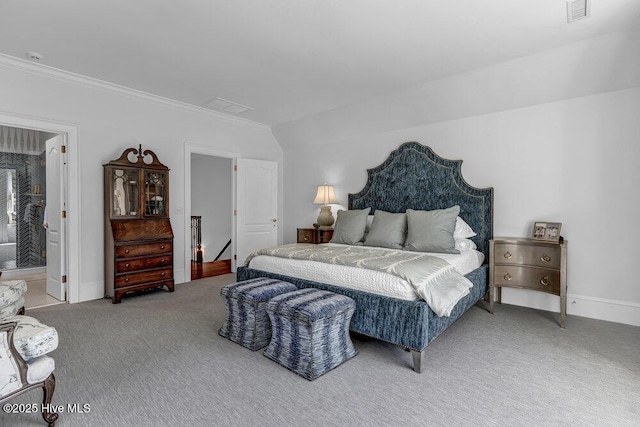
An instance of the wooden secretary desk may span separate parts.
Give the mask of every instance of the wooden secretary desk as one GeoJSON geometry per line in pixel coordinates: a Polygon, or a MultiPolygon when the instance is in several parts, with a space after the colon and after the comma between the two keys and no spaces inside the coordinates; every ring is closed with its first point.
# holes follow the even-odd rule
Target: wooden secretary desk
{"type": "Polygon", "coordinates": [[[128,293],[166,286],[171,293],[174,289],[173,266],[173,234],[169,218],[169,169],[159,161],[154,152],[140,148],[126,149],[120,157],[104,165],[104,175],[105,293],[115,304],[121,302],[122,296],[128,293]]]}

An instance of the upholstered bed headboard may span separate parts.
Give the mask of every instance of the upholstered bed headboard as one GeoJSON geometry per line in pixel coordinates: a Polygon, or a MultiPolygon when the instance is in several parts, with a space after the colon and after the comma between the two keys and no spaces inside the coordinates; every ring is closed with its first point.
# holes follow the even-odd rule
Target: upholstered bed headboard
{"type": "Polygon", "coordinates": [[[381,165],[367,170],[368,178],[366,185],[359,193],[349,194],[348,209],[362,209],[371,206],[371,215],[378,209],[393,213],[404,212],[408,209],[423,210],[443,209],[456,205],[460,206],[460,215],[478,235],[472,238],[488,261],[489,251],[489,241],[493,235],[493,188],[477,188],[468,184],[461,175],[461,160],[449,160],[438,156],[431,149],[416,142],[407,142],[392,152],[381,165]]]}

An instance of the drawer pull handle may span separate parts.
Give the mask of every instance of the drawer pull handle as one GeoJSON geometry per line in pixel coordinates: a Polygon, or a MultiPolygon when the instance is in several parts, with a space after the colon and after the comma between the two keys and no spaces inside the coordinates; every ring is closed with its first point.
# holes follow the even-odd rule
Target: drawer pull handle
{"type": "Polygon", "coordinates": [[[165,273],[163,272],[162,271],[161,276],[165,276],[165,273]]]}
{"type": "Polygon", "coordinates": [[[504,255],[505,260],[506,259],[510,259],[512,258],[512,254],[510,252],[506,252],[504,255]]]}
{"type": "Polygon", "coordinates": [[[124,282],[125,280],[125,282],[129,282],[129,278],[125,278],[124,282]]]}
{"type": "Polygon", "coordinates": [[[512,276],[508,273],[504,275],[504,279],[508,281],[510,281],[512,278],[512,276]]]}
{"type": "Polygon", "coordinates": [[[126,263],[125,266],[127,268],[131,265],[128,263],[126,263]]]}
{"type": "Polygon", "coordinates": [[[165,245],[161,245],[160,249],[161,247],[161,249],[165,249],[165,245]]]}
{"type": "Polygon", "coordinates": [[[164,263],[167,261],[165,259],[160,259],[162,260],[159,262],[164,263]]]}
{"type": "Polygon", "coordinates": [[[125,252],[125,254],[128,254],[130,252],[129,249],[126,249],[125,252]]]}
{"type": "Polygon", "coordinates": [[[547,263],[551,261],[551,256],[550,258],[547,254],[543,254],[545,255],[542,255],[540,259],[542,260],[540,261],[546,262],[547,262],[547,263]]]}
{"type": "Polygon", "coordinates": [[[543,286],[547,286],[551,283],[549,283],[549,278],[548,276],[544,276],[540,281],[540,285],[541,283],[543,286]]]}
{"type": "Polygon", "coordinates": [[[309,239],[309,236],[305,235],[303,239],[306,241],[310,240],[309,239]]]}

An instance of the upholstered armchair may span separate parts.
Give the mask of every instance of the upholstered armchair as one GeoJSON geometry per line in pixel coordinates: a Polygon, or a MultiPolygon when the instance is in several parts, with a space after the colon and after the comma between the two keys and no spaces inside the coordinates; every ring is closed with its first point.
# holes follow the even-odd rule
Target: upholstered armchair
{"type": "Polygon", "coordinates": [[[55,368],[54,359],[46,355],[57,347],[58,343],[57,331],[53,328],[42,324],[32,317],[21,315],[15,315],[0,318],[0,405],[13,398],[35,388],[43,388],[43,404],[40,408],[44,421],[53,427],[58,417],[57,413],[51,411],[51,402],[55,387],[55,378],[53,372],[55,368]]]}
{"type": "Polygon", "coordinates": [[[25,313],[24,306],[24,295],[27,290],[27,283],[23,280],[11,280],[9,281],[0,281],[0,319],[8,315],[23,314],[25,313]]]}

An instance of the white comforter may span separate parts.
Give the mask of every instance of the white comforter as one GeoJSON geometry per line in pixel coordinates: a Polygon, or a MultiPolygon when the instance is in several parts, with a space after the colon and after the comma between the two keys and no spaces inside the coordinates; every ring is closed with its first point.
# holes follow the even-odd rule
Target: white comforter
{"type": "MultiPolygon", "coordinates": [[[[424,299],[435,313],[441,316],[448,316],[457,302],[466,295],[472,284],[461,275],[469,272],[481,265],[484,259],[482,253],[475,251],[463,251],[461,255],[431,254],[456,265],[457,274],[451,274],[452,268],[441,266],[445,274],[440,274],[440,279],[436,281],[432,277],[419,274],[402,277],[393,272],[393,267],[384,272],[366,267],[367,261],[359,263],[363,268],[342,264],[342,261],[327,263],[306,259],[294,259],[286,252],[307,252],[294,250],[291,247],[296,245],[286,245],[284,250],[270,252],[280,252],[280,256],[269,256],[265,254],[255,254],[251,257],[249,265],[251,268],[349,288],[406,300],[424,299]]],[[[400,252],[381,248],[353,247],[345,245],[327,244],[329,245],[297,245],[304,248],[338,247],[354,248],[345,252],[349,256],[355,252],[368,252],[366,256],[373,260],[385,256],[384,251],[400,252]]],[[[420,259],[430,257],[410,251],[407,256],[415,260],[417,255],[420,259]]],[[[340,251],[331,250],[332,255],[340,251]]]]}

